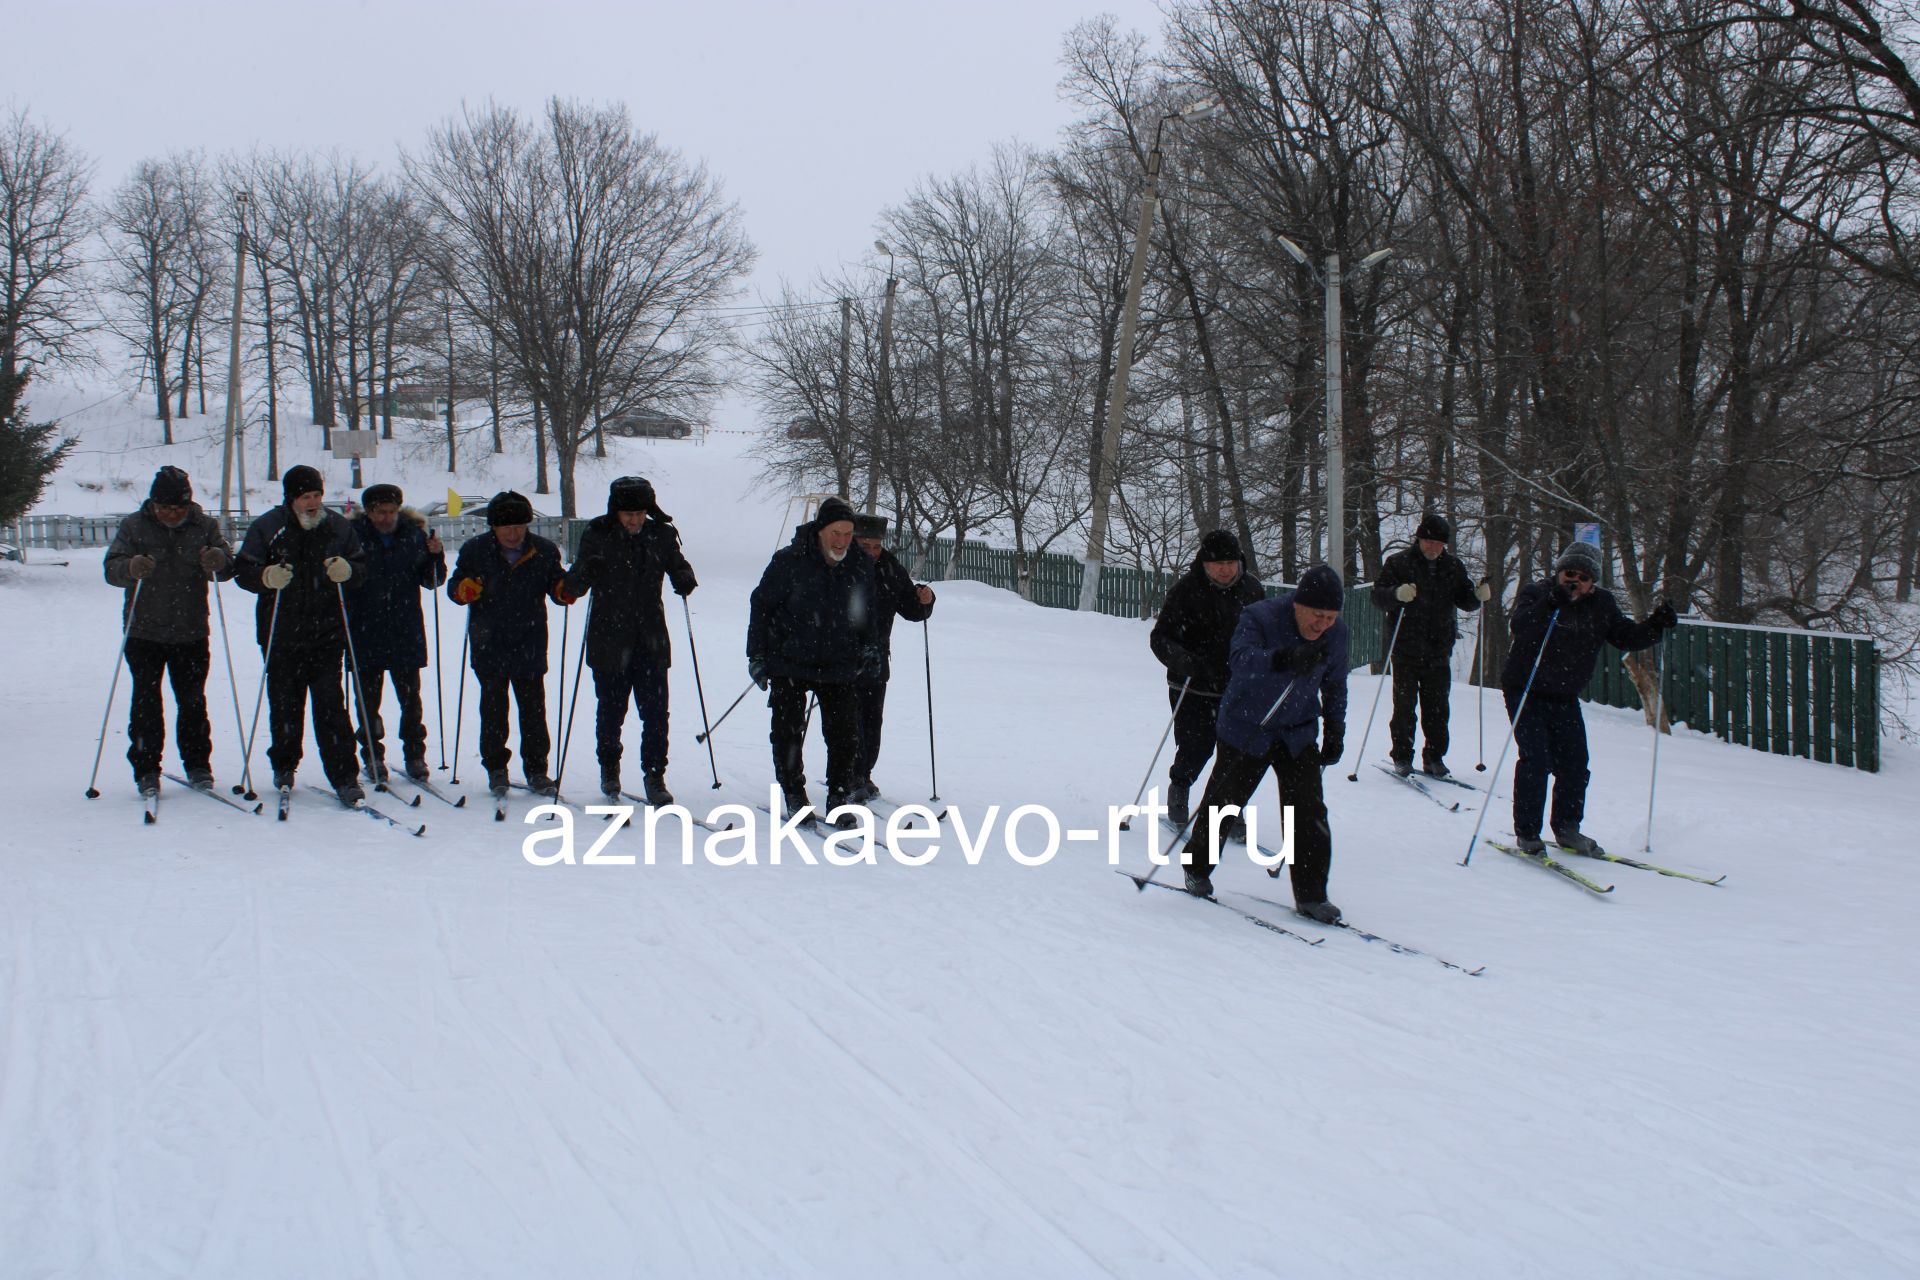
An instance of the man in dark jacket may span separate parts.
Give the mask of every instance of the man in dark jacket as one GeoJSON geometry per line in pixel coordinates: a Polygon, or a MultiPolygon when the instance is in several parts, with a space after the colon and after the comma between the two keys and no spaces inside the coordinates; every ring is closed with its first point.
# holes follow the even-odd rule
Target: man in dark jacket
{"type": "Polygon", "coordinates": [[[260,596],[256,609],[256,637],[267,657],[266,677],[271,731],[269,754],[275,788],[290,789],[302,757],[307,702],[312,701],[314,731],[326,775],[344,804],[365,799],[358,782],[352,725],[345,707],[342,672],[346,641],[343,588],[364,576],[364,551],[348,519],[324,507],[322,476],[315,468],[299,464],[283,474],[284,503],[253,521],[238,554],[236,579],[241,587],[260,596]]]}
{"type": "Polygon", "coordinates": [[[1603,643],[1626,653],[1652,647],[1678,621],[1671,605],[1662,601],[1642,623],[1630,622],[1610,592],[1597,586],[1602,567],[1597,547],[1575,541],[1557,559],[1552,576],[1521,588],[1510,619],[1513,641],[1501,678],[1509,718],[1520,712],[1512,730],[1517,751],[1513,788],[1513,823],[1517,846],[1528,852],[1543,852],[1541,834],[1549,774],[1554,778],[1551,831],[1557,844],[1584,855],[1602,852],[1598,844],[1580,831],[1589,774],[1587,739],[1578,696],[1592,677],[1603,643]]]}
{"type": "Polygon", "coordinates": [[[1448,550],[1452,530],[1443,516],[1429,512],[1416,528],[1414,545],[1387,557],[1372,590],[1373,602],[1382,610],[1387,635],[1392,638],[1393,713],[1390,721],[1391,755],[1394,768],[1402,777],[1411,773],[1416,715],[1424,737],[1423,772],[1438,779],[1450,776],[1444,760],[1449,744],[1449,702],[1452,679],[1451,652],[1458,636],[1457,611],[1472,612],[1492,595],[1486,581],[1474,585],[1461,561],[1448,550]]]}
{"type": "Polygon", "coordinates": [[[557,787],[547,771],[552,740],[545,724],[544,682],[548,664],[547,600],[565,605],[562,555],[554,543],[529,531],[534,512],[526,496],[505,490],[491,498],[487,508],[489,532],[470,539],[460,549],[447,591],[453,602],[469,608],[468,639],[471,666],[480,685],[480,753],[491,793],[503,796],[508,786],[507,720],[509,691],[518,709],[521,754],[526,786],[535,793],[552,794],[557,787]]]}
{"type": "Polygon", "coordinates": [[[1297,911],[1323,923],[1337,923],[1342,913],[1326,898],[1331,856],[1331,832],[1321,784],[1321,769],[1342,755],[1347,694],[1349,632],[1340,615],[1345,597],[1338,573],[1323,563],[1306,572],[1295,591],[1245,607],[1231,643],[1230,676],[1219,712],[1217,754],[1195,829],[1186,846],[1186,888],[1200,897],[1212,894],[1214,808],[1245,805],[1270,767],[1275,773],[1282,804],[1293,808],[1296,841],[1291,880],[1297,911]]]}
{"type": "Polygon", "coordinates": [[[591,521],[581,537],[575,561],[565,580],[564,593],[575,600],[591,591],[586,660],[593,673],[597,697],[596,732],[602,791],[610,800],[621,795],[622,732],[629,698],[637,708],[642,724],[641,754],[647,804],[661,807],[675,802],[664,781],[668,758],[670,640],[662,600],[663,577],[682,598],[696,589],[697,580],[681,549],[673,520],[658,508],[654,489],[646,479],[629,475],[611,482],[607,513],[591,521]]]}
{"type": "Polygon", "coordinates": [[[128,758],[142,796],[157,794],[165,737],[161,679],[167,673],[174,693],[176,743],[190,786],[212,791],[211,732],[204,687],[210,665],[207,580],[233,577],[230,548],[218,522],[193,502],[190,480],[184,471],[168,465],[156,473],[142,508],[123,519],[102,565],[107,583],[124,589],[125,656],[131,679],[128,758]]]}
{"type": "Polygon", "coordinates": [[[747,651],[750,675],[769,695],[774,770],[789,815],[808,805],[803,755],[807,694],[817,697],[827,752],[828,813],[850,801],[860,740],[854,683],[873,659],[871,644],[875,618],[873,560],[864,554],[851,554],[854,513],[845,501],[834,496],[823,501],[815,518],[799,526],[791,543],[774,554],[751,598],[747,651]]]}
{"type": "Polygon", "coordinates": [[[352,522],[366,554],[366,573],[349,616],[353,653],[361,683],[360,747],[369,776],[382,783],[387,777],[382,709],[385,683],[391,680],[400,710],[400,732],[407,776],[420,780],[429,777],[420,672],[427,666],[427,647],[420,592],[437,590],[448,578],[443,545],[419,511],[403,507],[404,493],[394,484],[375,484],[362,492],[362,514],[352,522]]]}
{"type": "Polygon", "coordinates": [[[887,685],[890,678],[890,637],[896,615],[914,623],[929,619],[936,597],[929,586],[915,583],[903,564],[884,546],[889,526],[885,517],[873,514],[854,515],[854,539],[874,564],[874,623],[870,646],[871,651],[854,686],[857,701],[860,743],[855,771],[856,783],[849,799],[860,803],[880,797],[871,775],[880,750],[887,685]]]}
{"type": "Polygon", "coordinates": [[[1184,827],[1189,819],[1190,789],[1213,752],[1220,701],[1228,685],[1230,645],[1244,607],[1266,598],[1261,581],[1243,571],[1242,548],[1233,533],[1220,528],[1203,536],[1194,564],[1170,589],[1149,638],[1152,651],[1167,669],[1175,748],[1167,800],[1170,821],[1184,827]]]}

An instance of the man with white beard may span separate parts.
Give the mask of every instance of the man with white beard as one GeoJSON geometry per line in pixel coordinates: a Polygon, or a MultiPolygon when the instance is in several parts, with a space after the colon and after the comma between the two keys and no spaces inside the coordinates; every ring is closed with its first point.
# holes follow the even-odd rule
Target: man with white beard
{"type": "Polygon", "coordinates": [[[236,579],[243,588],[260,596],[256,611],[257,639],[267,657],[266,675],[271,737],[268,753],[276,789],[290,790],[303,753],[306,705],[311,699],[315,734],[326,776],[343,803],[353,805],[366,798],[359,784],[354,732],[345,704],[342,667],[346,641],[343,589],[363,577],[365,552],[349,520],[324,508],[322,477],[315,468],[299,464],[283,476],[284,504],[253,521],[236,560],[236,579]]]}

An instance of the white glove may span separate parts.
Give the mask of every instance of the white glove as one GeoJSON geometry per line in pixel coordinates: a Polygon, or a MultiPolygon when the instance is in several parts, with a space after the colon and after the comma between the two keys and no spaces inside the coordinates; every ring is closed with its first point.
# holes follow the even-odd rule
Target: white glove
{"type": "Polygon", "coordinates": [[[1492,590],[1488,580],[1483,579],[1474,589],[1475,596],[1483,603],[1490,601],[1492,594],[1492,590]]]}
{"type": "Polygon", "coordinates": [[[327,558],[324,562],[326,573],[329,579],[336,584],[344,583],[352,576],[352,564],[341,557],[335,556],[327,558]]]}
{"type": "Polygon", "coordinates": [[[264,586],[271,590],[278,591],[283,589],[292,581],[293,571],[289,565],[275,563],[263,569],[261,579],[264,586]]]}
{"type": "Polygon", "coordinates": [[[1410,582],[1401,585],[1394,590],[1394,596],[1400,603],[1405,604],[1414,600],[1417,594],[1417,586],[1410,582]]]}

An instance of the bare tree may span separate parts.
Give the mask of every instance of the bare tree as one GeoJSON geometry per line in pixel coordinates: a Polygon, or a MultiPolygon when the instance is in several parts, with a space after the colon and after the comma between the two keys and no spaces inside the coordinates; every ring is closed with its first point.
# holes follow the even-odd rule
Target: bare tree
{"type": "Polygon", "coordinates": [[[0,122],[0,279],[0,378],[13,379],[25,364],[67,361],[79,354],[78,340],[87,332],[91,299],[84,275],[81,247],[96,229],[98,219],[85,201],[93,167],[68,141],[18,107],[0,122]]]}
{"type": "Polygon", "coordinates": [[[116,191],[109,211],[110,243],[115,266],[111,286],[123,303],[115,325],[142,354],[142,379],[151,381],[165,443],[173,443],[170,392],[186,380],[171,377],[172,359],[178,350],[184,367],[196,308],[204,306],[208,292],[205,246],[195,243],[208,234],[212,222],[206,205],[210,192],[198,156],[183,153],[164,160],[141,160],[131,177],[116,191]]]}

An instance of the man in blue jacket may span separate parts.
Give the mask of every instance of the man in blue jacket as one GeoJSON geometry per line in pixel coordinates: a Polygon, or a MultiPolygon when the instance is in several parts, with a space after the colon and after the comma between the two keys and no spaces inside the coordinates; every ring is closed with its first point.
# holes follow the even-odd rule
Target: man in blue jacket
{"type": "Polygon", "coordinates": [[[360,685],[360,749],[368,774],[378,783],[387,779],[382,708],[385,684],[391,680],[399,707],[405,773],[414,780],[429,777],[420,672],[427,666],[427,648],[420,592],[437,590],[448,578],[443,545],[420,512],[403,507],[404,493],[394,484],[375,484],[362,493],[362,514],[352,522],[366,553],[365,574],[349,619],[360,685]]]}
{"type": "Polygon", "coordinates": [[[1326,898],[1332,839],[1321,783],[1321,769],[1342,756],[1347,695],[1349,630],[1340,616],[1344,601],[1341,579],[1324,563],[1309,570],[1294,591],[1244,608],[1231,645],[1229,679],[1219,714],[1215,760],[1195,828],[1186,846],[1186,888],[1198,896],[1211,896],[1213,809],[1247,804],[1269,767],[1275,771],[1282,803],[1293,808],[1296,841],[1291,878],[1297,911],[1320,922],[1337,924],[1342,913],[1326,898]]]}
{"type": "Polygon", "coordinates": [[[1603,643],[1626,653],[1651,647],[1678,621],[1671,605],[1662,601],[1643,622],[1634,623],[1624,615],[1610,592],[1596,585],[1602,568],[1597,547],[1577,541],[1563,550],[1550,577],[1524,586],[1517,595],[1510,621],[1513,642],[1502,673],[1503,694],[1510,718],[1522,711],[1512,730],[1517,751],[1513,788],[1513,823],[1517,847],[1532,854],[1544,851],[1541,835],[1549,774],[1555,778],[1551,828],[1556,843],[1574,852],[1591,856],[1605,851],[1580,830],[1589,775],[1587,740],[1578,696],[1591,679],[1603,643]]]}
{"type": "Polygon", "coordinates": [[[468,540],[459,551],[447,593],[455,603],[469,608],[469,660],[480,686],[480,752],[490,791],[498,798],[508,787],[507,721],[509,693],[518,707],[522,766],[528,790],[551,795],[557,786],[547,771],[552,738],[545,724],[544,683],[548,665],[547,602],[572,603],[562,590],[563,566],[560,552],[552,541],[529,532],[534,512],[528,498],[509,489],[493,496],[486,509],[490,532],[468,540]]]}
{"type": "Polygon", "coordinates": [[[860,738],[855,682],[873,664],[874,574],[872,558],[853,549],[854,513],[845,501],[834,496],[822,502],[815,518],[797,527],[792,543],[775,553],[752,595],[747,650],[751,678],[770,694],[772,763],[789,815],[808,805],[803,754],[808,693],[817,698],[827,750],[827,813],[849,802],[855,784],[860,738]]]}

